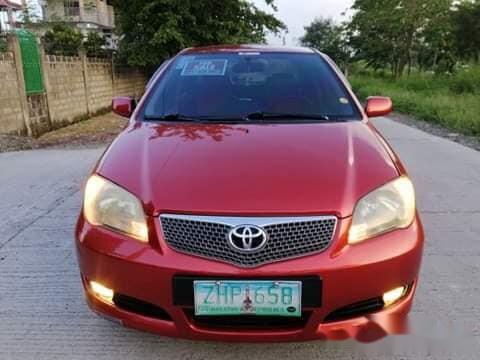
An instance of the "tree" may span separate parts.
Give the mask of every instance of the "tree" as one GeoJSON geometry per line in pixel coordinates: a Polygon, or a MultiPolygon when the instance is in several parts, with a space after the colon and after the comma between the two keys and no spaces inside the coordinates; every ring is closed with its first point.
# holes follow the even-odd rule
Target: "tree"
{"type": "Polygon", "coordinates": [[[76,56],[82,47],[83,39],[83,35],[79,32],[68,26],[64,24],[55,24],[51,30],[47,31],[43,38],[46,53],[53,55],[76,56]]]}
{"type": "Polygon", "coordinates": [[[351,57],[351,53],[348,46],[344,27],[336,24],[330,19],[320,18],[316,18],[311,25],[305,27],[306,34],[300,39],[303,46],[315,48],[327,54],[345,69],[351,57]]]}
{"type": "Polygon", "coordinates": [[[420,69],[431,69],[437,72],[453,72],[457,60],[455,44],[455,40],[453,32],[454,26],[452,9],[450,0],[437,1],[431,2],[430,15],[429,21],[424,26],[419,35],[420,35],[413,51],[416,56],[420,69]]]}
{"type": "Polygon", "coordinates": [[[441,19],[449,12],[452,5],[452,0],[355,0],[352,8],[355,12],[349,27],[351,45],[355,49],[357,57],[366,60],[368,65],[374,68],[381,68],[390,67],[395,76],[401,76],[407,66],[411,67],[419,48],[429,45],[437,48],[442,46],[441,35],[432,38],[435,29],[441,29],[441,19]]]}
{"type": "Polygon", "coordinates": [[[86,40],[84,41],[83,46],[86,52],[87,56],[92,57],[104,57],[107,55],[106,46],[106,42],[105,38],[96,32],[90,32],[87,36],[86,40]]]}
{"type": "MultiPolygon", "coordinates": [[[[117,12],[118,22],[122,35],[120,43],[120,56],[131,65],[147,67],[155,67],[165,59],[173,55],[185,47],[226,43],[264,42],[267,31],[277,32],[285,27],[283,23],[272,15],[260,10],[246,0],[211,0],[207,1],[189,0],[116,0],[114,4],[117,12]]],[[[264,0],[275,10],[274,0],[264,0]]]]}
{"type": "Polygon", "coordinates": [[[457,5],[454,14],[454,33],[458,55],[465,60],[475,60],[476,62],[480,62],[480,0],[475,0],[473,1],[465,1],[457,5]]]}

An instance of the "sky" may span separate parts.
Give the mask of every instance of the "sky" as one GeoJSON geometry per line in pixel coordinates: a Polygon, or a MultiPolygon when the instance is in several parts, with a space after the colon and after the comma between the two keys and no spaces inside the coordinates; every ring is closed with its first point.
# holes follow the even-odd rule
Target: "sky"
{"type": "MultiPolygon", "coordinates": [[[[274,45],[281,45],[285,36],[286,45],[299,45],[299,39],[304,33],[304,27],[308,25],[317,17],[322,17],[331,18],[338,22],[340,22],[346,18],[341,15],[345,10],[350,8],[354,0],[276,0],[275,2],[278,8],[278,12],[276,13],[276,17],[283,21],[289,29],[289,33],[280,37],[275,37],[271,35],[267,39],[269,44],[274,45]]],[[[249,0],[259,8],[264,10],[271,9],[265,5],[265,0],[249,0]]]]}

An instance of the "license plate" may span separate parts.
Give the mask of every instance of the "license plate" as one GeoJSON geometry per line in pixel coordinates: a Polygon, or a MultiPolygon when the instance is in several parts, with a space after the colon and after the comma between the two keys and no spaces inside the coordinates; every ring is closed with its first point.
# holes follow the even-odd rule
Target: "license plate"
{"type": "Polygon", "coordinates": [[[194,281],[194,292],[195,314],[199,316],[238,315],[274,316],[301,317],[301,295],[302,283],[298,281],[221,281],[194,281]]]}

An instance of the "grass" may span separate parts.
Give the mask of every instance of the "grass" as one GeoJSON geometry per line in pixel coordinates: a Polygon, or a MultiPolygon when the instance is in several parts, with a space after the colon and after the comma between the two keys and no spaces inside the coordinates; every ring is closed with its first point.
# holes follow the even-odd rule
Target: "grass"
{"type": "Polygon", "coordinates": [[[363,99],[372,95],[390,96],[394,102],[395,110],[415,117],[419,119],[438,124],[463,134],[468,135],[480,136],[480,65],[466,67],[452,75],[440,75],[417,73],[398,79],[394,79],[387,75],[359,68],[348,77],[357,95],[363,99]]]}

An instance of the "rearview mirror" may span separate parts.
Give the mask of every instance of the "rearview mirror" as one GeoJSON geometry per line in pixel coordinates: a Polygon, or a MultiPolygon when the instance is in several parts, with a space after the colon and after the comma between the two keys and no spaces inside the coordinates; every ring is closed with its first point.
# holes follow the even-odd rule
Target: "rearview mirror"
{"type": "Polygon", "coordinates": [[[136,105],[136,101],[133,98],[129,97],[115,97],[112,102],[112,109],[114,113],[123,117],[130,117],[135,109],[136,105]]]}
{"type": "Polygon", "coordinates": [[[393,111],[393,105],[392,100],[388,97],[382,97],[377,96],[373,97],[369,97],[367,100],[365,111],[368,117],[372,118],[373,117],[378,117],[387,115],[393,111]]]}

